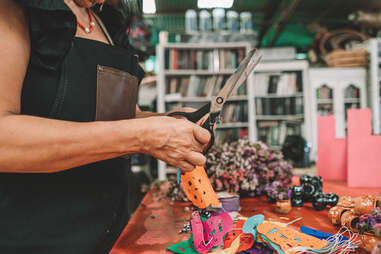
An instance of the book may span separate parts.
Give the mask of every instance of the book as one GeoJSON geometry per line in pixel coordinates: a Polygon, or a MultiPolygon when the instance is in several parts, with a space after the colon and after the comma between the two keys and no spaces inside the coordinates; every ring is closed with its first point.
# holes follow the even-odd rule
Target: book
{"type": "Polygon", "coordinates": [[[203,58],[203,54],[201,53],[204,53],[200,50],[198,51],[196,51],[196,64],[197,68],[195,69],[200,70],[202,70],[202,63],[203,59],[201,58],[203,58]]]}
{"type": "Polygon", "coordinates": [[[178,91],[179,85],[179,79],[177,78],[173,78],[171,79],[170,80],[170,84],[169,93],[176,93],[178,91]]]}
{"type": "Polygon", "coordinates": [[[302,123],[299,121],[294,122],[292,121],[258,121],[258,139],[271,147],[277,147],[282,146],[285,140],[288,135],[301,135],[302,123]]]}
{"type": "Polygon", "coordinates": [[[279,80],[279,77],[280,79],[279,75],[271,75],[269,78],[268,90],[267,93],[270,94],[276,94],[277,89],[279,80]]]}
{"type": "Polygon", "coordinates": [[[207,83],[205,87],[205,96],[207,97],[211,97],[213,95],[213,91],[216,84],[217,78],[217,77],[218,76],[214,75],[213,76],[209,78],[207,83]]]}
{"type": "Polygon", "coordinates": [[[198,95],[198,93],[200,85],[200,81],[201,81],[200,77],[195,75],[191,75],[189,81],[187,88],[187,91],[185,95],[187,97],[194,97],[198,95]]]}
{"type": "Polygon", "coordinates": [[[223,49],[219,49],[219,70],[221,70],[225,69],[225,50],[223,49]]]}
{"type": "Polygon", "coordinates": [[[190,62],[189,67],[192,71],[193,70],[196,68],[197,63],[195,61],[196,59],[195,54],[195,50],[190,50],[189,55],[189,64],[190,62]]]}
{"type": "Polygon", "coordinates": [[[178,63],[177,65],[178,57],[178,51],[175,49],[173,49],[171,50],[172,54],[171,62],[172,64],[171,69],[176,70],[178,69],[178,63]]]}
{"type": "Polygon", "coordinates": [[[269,80],[269,75],[261,73],[259,73],[255,75],[254,92],[256,97],[257,96],[263,96],[267,95],[269,80]]]}
{"type": "Polygon", "coordinates": [[[237,66],[239,65],[244,58],[245,54],[244,48],[238,48],[237,51],[237,66]]]}
{"type": "Polygon", "coordinates": [[[224,79],[225,79],[223,75],[219,75],[217,79],[213,90],[213,94],[211,95],[215,96],[221,89],[224,83],[224,79]]]}

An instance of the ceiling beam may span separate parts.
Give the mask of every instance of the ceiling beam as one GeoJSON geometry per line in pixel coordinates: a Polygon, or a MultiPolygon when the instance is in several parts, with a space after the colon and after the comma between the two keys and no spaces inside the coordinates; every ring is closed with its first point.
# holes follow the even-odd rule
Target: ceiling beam
{"type": "Polygon", "coordinates": [[[282,33],[290,18],[292,16],[301,0],[292,0],[292,1],[289,6],[282,11],[278,20],[273,26],[274,29],[275,27],[276,32],[274,37],[271,42],[269,46],[272,47],[274,46],[278,39],[281,33],[282,33]]]}
{"type": "Polygon", "coordinates": [[[259,34],[258,39],[257,47],[261,47],[260,46],[264,37],[270,28],[272,23],[272,20],[280,7],[279,7],[282,0],[271,0],[269,1],[268,1],[265,7],[263,20],[263,24],[264,24],[261,29],[259,34]]]}

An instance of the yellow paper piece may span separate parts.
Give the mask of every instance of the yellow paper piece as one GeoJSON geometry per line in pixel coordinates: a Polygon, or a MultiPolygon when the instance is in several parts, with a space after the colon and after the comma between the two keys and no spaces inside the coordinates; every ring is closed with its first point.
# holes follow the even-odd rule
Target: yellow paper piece
{"type": "Polygon", "coordinates": [[[235,254],[239,248],[240,246],[240,236],[242,235],[239,235],[232,243],[230,247],[226,249],[222,250],[215,251],[213,252],[208,253],[210,254],[235,254]]]}

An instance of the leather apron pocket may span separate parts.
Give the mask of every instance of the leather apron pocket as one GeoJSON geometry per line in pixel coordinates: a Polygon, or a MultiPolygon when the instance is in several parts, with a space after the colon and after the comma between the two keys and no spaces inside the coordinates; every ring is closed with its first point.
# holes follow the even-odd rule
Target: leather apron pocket
{"type": "MultiPolygon", "coordinates": [[[[111,121],[135,118],[137,97],[138,79],[127,72],[110,67],[98,65],[97,70],[97,82],[96,105],[96,114],[95,121],[111,121]]],[[[121,157],[129,160],[129,155],[125,155],[121,157]]]]}
{"type": "Polygon", "coordinates": [[[118,120],[135,118],[138,83],[138,79],[127,72],[110,67],[98,65],[97,70],[97,81],[96,104],[96,114],[95,121],[111,121],[118,120]]]}

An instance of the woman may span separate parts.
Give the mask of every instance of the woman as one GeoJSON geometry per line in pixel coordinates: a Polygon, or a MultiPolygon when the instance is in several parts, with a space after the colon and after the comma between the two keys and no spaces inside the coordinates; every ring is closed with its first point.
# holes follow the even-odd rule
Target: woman
{"type": "Polygon", "coordinates": [[[142,78],[142,72],[124,36],[124,29],[116,18],[118,12],[106,4],[101,12],[97,15],[88,9],[96,1],[82,0],[0,0],[0,7],[0,129],[0,254],[28,253],[32,254],[107,253],[126,224],[126,174],[129,164],[127,159],[120,157],[133,153],[146,153],[186,170],[192,170],[195,165],[202,165],[206,162],[202,152],[210,137],[208,131],[186,120],[162,116],[154,116],[136,110],[136,94],[138,81],[142,78]]]}

